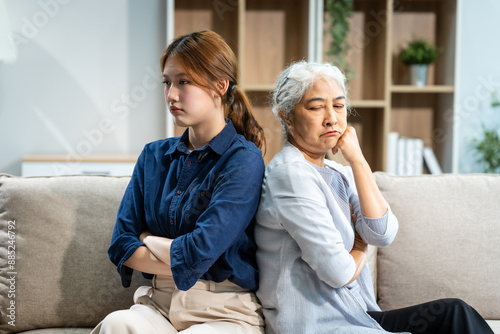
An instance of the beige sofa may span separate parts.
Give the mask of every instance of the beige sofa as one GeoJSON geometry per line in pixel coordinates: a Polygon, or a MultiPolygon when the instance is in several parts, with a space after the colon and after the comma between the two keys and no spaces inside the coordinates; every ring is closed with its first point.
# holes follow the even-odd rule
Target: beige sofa
{"type": "MultiPolygon", "coordinates": [[[[139,273],[135,275],[132,288],[125,289],[121,287],[116,269],[108,259],[107,250],[118,206],[130,177],[88,176],[70,176],[22,178],[0,174],[0,333],[18,332],[29,333],[88,333],[109,311],[130,307],[135,287],[148,283],[139,273]]],[[[473,305],[490,323],[496,332],[500,334],[500,247],[500,175],[451,175],[408,177],[397,177],[375,172],[378,184],[400,221],[400,230],[394,244],[371,254],[372,267],[380,305],[384,310],[444,297],[459,297],[473,305]]],[[[440,310],[438,306],[415,319],[420,321],[440,310]]]]}

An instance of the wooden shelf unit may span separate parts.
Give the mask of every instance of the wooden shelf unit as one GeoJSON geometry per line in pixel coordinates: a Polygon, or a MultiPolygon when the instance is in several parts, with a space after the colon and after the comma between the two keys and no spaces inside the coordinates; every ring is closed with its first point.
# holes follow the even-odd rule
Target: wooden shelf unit
{"type": "MultiPolygon", "coordinates": [[[[360,139],[362,148],[373,170],[385,170],[387,155],[387,134],[393,130],[402,136],[422,138],[425,144],[433,148],[444,171],[452,171],[452,140],[453,124],[450,120],[453,112],[454,94],[455,40],[456,0],[354,0],[354,12],[350,20],[351,28],[348,38],[350,48],[348,59],[355,69],[355,75],[348,83],[348,91],[352,105],[357,112],[356,117],[350,117],[350,123],[359,125],[362,132],[360,139]],[[426,87],[409,86],[409,69],[401,63],[398,56],[401,48],[414,37],[421,37],[443,48],[443,52],[435,63],[430,66],[426,87]]],[[[325,35],[324,49],[328,48],[329,38],[325,35]]],[[[324,61],[332,61],[325,55],[324,61]]]]}
{"type": "MultiPolygon", "coordinates": [[[[348,83],[349,98],[354,111],[348,121],[357,128],[363,150],[373,170],[385,170],[387,136],[390,131],[398,131],[400,135],[423,138],[426,145],[432,146],[444,171],[451,171],[451,145],[453,125],[450,121],[454,100],[455,26],[457,0],[354,0],[354,13],[350,20],[351,28],[348,38],[351,47],[348,57],[350,63],[354,66],[356,74],[348,83]],[[420,88],[409,86],[408,69],[399,61],[398,54],[401,47],[413,37],[422,37],[443,47],[443,52],[429,70],[427,86],[420,88]]],[[[200,0],[176,0],[174,10],[175,23],[173,36],[177,36],[198,30],[211,29],[222,35],[238,56],[240,68],[238,85],[245,90],[253,103],[255,116],[265,131],[267,146],[264,162],[268,163],[281,147],[282,141],[280,124],[271,112],[269,95],[280,72],[291,62],[308,58],[308,47],[311,29],[309,18],[310,5],[322,0],[237,0],[216,2],[200,0]]],[[[319,46],[324,61],[330,61],[325,54],[330,38],[326,33],[319,46]]],[[[180,135],[184,130],[176,127],[175,134],[180,135]]],[[[317,23],[322,26],[327,25],[326,21],[317,23]]]]}
{"type": "MultiPolygon", "coordinates": [[[[455,65],[456,14],[457,0],[387,0],[388,8],[392,9],[388,21],[388,43],[387,48],[390,52],[386,60],[390,65],[387,72],[387,81],[390,85],[387,89],[386,98],[390,107],[386,115],[390,121],[389,131],[396,131],[402,136],[422,138],[426,146],[432,147],[444,172],[452,172],[452,157],[453,123],[452,119],[454,99],[455,65]],[[398,56],[400,49],[410,40],[416,37],[422,38],[441,47],[443,51],[435,63],[430,65],[426,86],[420,88],[408,85],[409,81],[409,69],[401,63],[398,56]]],[[[384,155],[388,154],[384,149],[384,155]]]]}
{"type": "MultiPolygon", "coordinates": [[[[240,69],[238,86],[246,92],[254,106],[254,115],[265,132],[267,147],[264,159],[267,164],[281,147],[282,142],[280,122],[274,117],[269,106],[269,94],[280,72],[291,62],[306,59],[308,54],[308,0],[254,0],[222,1],[218,2],[199,0],[176,0],[174,10],[174,37],[200,30],[213,30],[220,34],[233,49],[239,60],[240,69]]],[[[174,135],[180,135],[185,129],[175,126],[174,135]]]]}
{"type": "Polygon", "coordinates": [[[450,85],[429,85],[422,87],[417,87],[410,85],[392,85],[389,90],[393,93],[454,93],[454,86],[450,85]]]}

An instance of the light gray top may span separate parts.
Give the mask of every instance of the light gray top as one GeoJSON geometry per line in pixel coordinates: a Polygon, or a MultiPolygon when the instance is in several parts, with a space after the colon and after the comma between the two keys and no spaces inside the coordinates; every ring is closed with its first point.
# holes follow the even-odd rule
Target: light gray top
{"type": "Polygon", "coordinates": [[[365,311],[380,311],[376,303],[368,263],[364,268],[356,281],[348,286],[344,286],[354,275],[356,269],[353,257],[349,254],[354,242],[354,229],[350,217],[334,192],[340,189],[336,187],[335,180],[343,180],[349,200],[357,217],[355,229],[366,242],[378,247],[389,245],[395,237],[398,227],[397,219],[389,208],[385,216],[374,220],[367,219],[362,215],[351,169],[331,161],[326,161],[329,168],[341,174],[341,179],[327,171],[323,173],[305,159],[300,151],[286,141],[283,147],[266,168],[255,230],[256,241],[258,246],[257,257],[260,276],[260,287],[257,293],[263,306],[266,323],[266,333],[300,334],[339,333],[387,333],[365,311]],[[322,174],[332,177],[332,182],[326,182],[322,174]],[[375,230],[370,226],[382,224],[375,230]]]}

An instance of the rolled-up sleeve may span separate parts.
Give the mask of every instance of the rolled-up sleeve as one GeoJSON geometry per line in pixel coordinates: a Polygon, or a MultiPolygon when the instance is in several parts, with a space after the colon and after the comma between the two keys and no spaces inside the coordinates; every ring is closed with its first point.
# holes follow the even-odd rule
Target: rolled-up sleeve
{"type": "Polygon", "coordinates": [[[382,217],[372,218],[364,217],[362,213],[358,196],[356,192],[355,184],[351,184],[350,187],[351,192],[349,198],[349,202],[352,204],[353,210],[357,217],[356,228],[357,233],[361,236],[364,241],[369,244],[378,247],[384,247],[390,245],[395,238],[398,230],[398,221],[388,204],[386,213],[382,217]]]}
{"type": "Polygon", "coordinates": [[[386,213],[383,217],[370,219],[363,217],[357,221],[356,230],[363,240],[369,244],[378,247],[384,247],[390,245],[395,238],[398,230],[398,223],[397,219],[392,212],[389,206],[386,213]]]}
{"type": "Polygon", "coordinates": [[[112,235],[111,243],[108,252],[110,260],[117,266],[117,270],[120,275],[122,285],[126,288],[130,286],[133,269],[122,265],[139,247],[145,245],[139,240],[139,236],[144,229],[145,222],[144,215],[143,187],[144,183],[143,174],[144,150],[139,157],[134,169],[133,174],[125,192],[118,210],[117,218],[112,235]]]}
{"type": "Polygon", "coordinates": [[[387,202],[387,210],[382,217],[371,218],[365,217],[361,211],[361,206],[356,188],[356,184],[350,167],[343,167],[343,173],[349,183],[349,202],[352,206],[353,211],[356,215],[356,231],[366,243],[378,247],[384,247],[390,245],[396,237],[399,225],[396,217],[392,212],[391,208],[387,202]]]}
{"type": "MultiPolygon", "coordinates": [[[[211,193],[205,195],[210,197],[210,201],[206,209],[198,218],[193,231],[175,238],[172,243],[170,253],[172,274],[177,287],[182,290],[188,290],[202,275],[206,273],[219,257],[226,252],[225,261],[236,261],[241,262],[240,257],[235,253],[233,257],[230,251],[238,252],[238,244],[233,250],[231,246],[237,241],[244,237],[245,231],[253,219],[259,202],[262,179],[265,166],[262,159],[255,151],[242,150],[231,158],[217,178],[216,183],[211,193]]],[[[249,265],[243,263],[239,265],[249,265]]]]}

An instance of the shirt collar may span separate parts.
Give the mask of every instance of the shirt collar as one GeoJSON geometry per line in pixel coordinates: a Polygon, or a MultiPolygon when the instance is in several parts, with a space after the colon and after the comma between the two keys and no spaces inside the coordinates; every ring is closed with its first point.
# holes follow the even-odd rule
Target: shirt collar
{"type": "MultiPolygon", "coordinates": [[[[218,134],[202,149],[204,150],[209,146],[216,154],[222,155],[227,149],[231,144],[233,140],[237,133],[231,120],[226,118],[226,125],[219,134],[218,134]]],[[[186,129],[180,138],[176,145],[174,145],[168,149],[165,155],[169,155],[177,151],[189,154],[188,148],[188,129],[186,129]]]]}
{"type": "MultiPolygon", "coordinates": [[[[347,168],[351,168],[349,167],[343,166],[343,165],[339,163],[325,158],[324,161],[327,166],[328,167],[332,169],[341,174],[341,175],[346,182],[348,182],[347,176],[345,175],[350,174],[347,172],[347,168]]],[[[296,147],[289,141],[287,140],[286,139],[283,146],[287,147],[291,147],[291,148],[295,153],[296,157],[301,160],[307,162],[310,166],[320,168],[307,160],[305,158],[301,151],[296,147]]]]}

